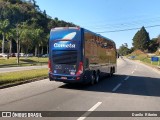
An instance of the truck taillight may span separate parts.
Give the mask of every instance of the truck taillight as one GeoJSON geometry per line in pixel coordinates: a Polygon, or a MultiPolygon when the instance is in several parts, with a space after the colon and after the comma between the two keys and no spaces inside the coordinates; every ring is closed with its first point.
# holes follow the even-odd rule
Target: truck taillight
{"type": "Polygon", "coordinates": [[[49,59],[48,64],[49,72],[53,71],[51,69],[51,61],[49,59]]]}
{"type": "Polygon", "coordinates": [[[79,65],[78,70],[76,74],[77,75],[79,75],[83,73],[83,63],[81,62],[79,62],[79,65]]]}

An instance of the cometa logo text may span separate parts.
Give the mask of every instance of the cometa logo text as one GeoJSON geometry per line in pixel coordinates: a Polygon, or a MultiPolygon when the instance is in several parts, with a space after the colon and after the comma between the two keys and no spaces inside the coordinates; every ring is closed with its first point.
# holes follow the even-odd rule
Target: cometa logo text
{"type": "Polygon", "coordinates": [[[72,43],[68,44],[62,44],[54,43],[54,47],[57,48],[75,48],[75,44],[70,44],[72,43]]]}

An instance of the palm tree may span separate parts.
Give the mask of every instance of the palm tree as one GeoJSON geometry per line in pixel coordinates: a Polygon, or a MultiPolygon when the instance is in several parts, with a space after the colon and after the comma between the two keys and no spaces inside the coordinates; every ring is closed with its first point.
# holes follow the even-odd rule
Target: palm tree
{"type": "Polygon", "coordinates": [[[32,42],[33,44],[33,37],[32,32],[33,34],[33,29],[28,27],[27,25],[23,30],[21,36],[20,34],[21,43],[24,49],[25,49],[25,53],[28,53],[29,48],[31,48],[33,46],[32,42]]]}
{"type": "Polygon", "coordinates": [[[6,38],[10,43],[9,52],[11,55],[12,51],[12,41],[16,35],[16,33],[15,29],[11,29],[7,32],[6,37],[6,38]]]}
{"type": "Polygon", "coordinates": [[[160,48],[160,36],[159,34],[157,42],[159,45],[159,50],[160,48]]]}
{"type": "Polygon", "coordinates": [[[1,33],[3,37],[2,46],[2,53],[4,53],[4,49],[5,39],[5,35],[7,32],[9,28],[10,23],[8,19],[4,20],[0,20],[0,33],[1,33]]]}
{"type": "Polygon", "coordinates": [[[34,38],[35,52],[35,56],[37,56],[37,51],[39,55],[39,47],[41,42],[43,31],[44,30],[40,28],[36,28],[38,29],[35,29],[33,34],[34,38]]]}
{"type": "Polygon", "coordinates": [[[17,63],[19,66],[19,60],[20,46],[20,37],[22,33],[23,30],[22,29],[23,26],[22,23],[18,23],[17,25],[16,23],[16,36],[17,50],[17,63]]]}

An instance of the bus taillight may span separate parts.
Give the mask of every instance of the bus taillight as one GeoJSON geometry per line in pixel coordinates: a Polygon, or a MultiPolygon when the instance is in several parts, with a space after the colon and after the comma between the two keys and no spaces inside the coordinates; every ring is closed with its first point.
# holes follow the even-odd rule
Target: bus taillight
{"type": "Polygon", "coordinates": [[[83,73],[83,63],[81,61],[79,64],[78,70],[76,74],[77,75],[79,75],[83,73]]]}
{"type": "Polygon", "coordinates": [[[49,59],[48,64],[49,72],[52,72],[51,67],[51,61],[49,59]]]}

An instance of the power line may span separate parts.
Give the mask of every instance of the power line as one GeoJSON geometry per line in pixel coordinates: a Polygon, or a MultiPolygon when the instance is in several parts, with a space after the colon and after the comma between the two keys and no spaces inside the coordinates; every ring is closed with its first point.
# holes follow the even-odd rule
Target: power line
{"type": "MultiPolygon", "coordinates": [[[[96,32],[97,33],[104,33],[117,32],[127,31],[140,29],[142,28],[131,28],[129,29],[122,29],[118,30],[108,31],[96,32]]],[[[146,28],[159,27],[160,25],[155,25],[151,26],[147,26],[144,28],[146,28]]]]}
{"type": "Polygon", "coordinates": [[[116,29],[114,28],[120,29],[124,29],[125,26],[126,29],[130,27],[131,28],[134,26],[138,27],[139,26],[147,26],[147,24],[152,24],[150,23],[154,24],[152,23],[158,24],[160,20],[159,18],[159,20],[155,20],[145,21],[134,21],[126,23],[112,24],[105,24],[97,26],[95,25],[92,27],[88,27],[91,29],[98,29],[96,30],[104,28],[109,29],[116,29]]]}
{"type": "Polygon", "coordinates": [[[106,24],[102,22],[98,22],[98,24],[96,23],[93,24],[95,25],[88,25],[84,27],[89,27],[97,29],[101,28],[102,26],[105,27],[103,26],[110,27],[118,27],[116,26],[121,27],[123,25],[128,25],[126,26],[133,25],[138,25],[144,23],[142,24],[146,23],[147,24],[153,22],[151,23],[155,22],[159,22],[160,18],[160,17],[155,17],[157,18],[146,19],[132,20],[134,21],[123,22],[121,23],[122,22],[118,23],[114,24],[116,23],[112,24],[106,24]]]}
{"type": "Polygon", "coordinates": [[[108,29],[113,28],[111,29],[115,28],[122,29],[122,27],[129,27],[133,26],[133,25],[138,27],[138,26],[142,25],[140,26],[144,26],[145,24],[156,23],[160,21],[160,19],[158,20],[144,21],[135,21],[126,23],[112,24],[108,24],[107,26],[107,24],[96,26],[91,27],[91,28],[96,29],[101,29],[105,27],[106,28],[110,28],[108,29]]]}

